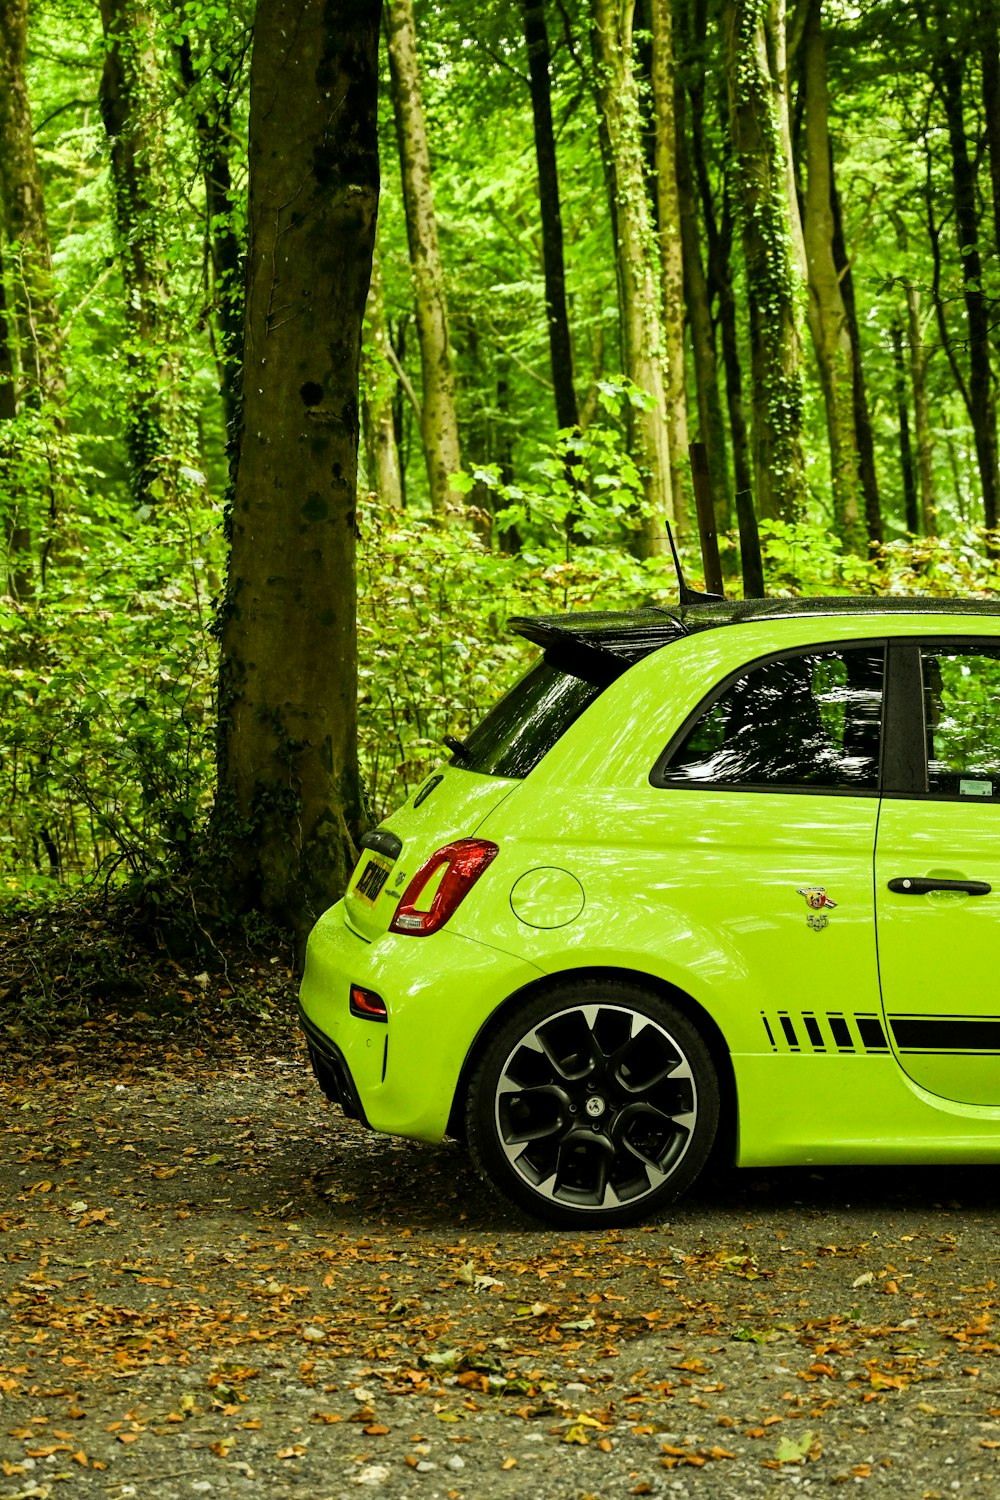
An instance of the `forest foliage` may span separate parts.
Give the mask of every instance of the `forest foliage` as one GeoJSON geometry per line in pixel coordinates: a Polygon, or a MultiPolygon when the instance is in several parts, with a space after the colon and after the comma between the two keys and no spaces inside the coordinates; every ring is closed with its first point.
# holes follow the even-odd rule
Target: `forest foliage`
{"type": "MultiPolygon", "coordinates": [[[[758,0],[517,0],[491,7],[392,0],[383,17],[377,111],[381,178],[374,266],[363,331],[356,522],[358,753],[367,819],[383,817],[517,672],[524,658],[505,626],[513,614],[672,602],[678,594],[663,523],[672,518],[691,583],[704,577],[686,443],[705,444],[726,592],[739,593],[761,565],[768,593],[987,593],[997,586],[997,254],[1000,237],[1000,79],[997,5],[758,0]]],[[[154,893],[195,859],[217,790],[220,601],[233,591],[226,517],[246,454],[244,330],[254,10],[207,0],[0,0],[0,502],[5,578],[0,605],[0,883],[10,897],[126,878],[154,893]]]]}

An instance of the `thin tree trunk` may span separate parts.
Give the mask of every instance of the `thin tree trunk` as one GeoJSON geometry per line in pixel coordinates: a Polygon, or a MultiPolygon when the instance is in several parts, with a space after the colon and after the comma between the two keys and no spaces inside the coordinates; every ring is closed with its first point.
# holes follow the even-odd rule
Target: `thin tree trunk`
{"type": "Polygon", "coordinates": [[[4,540],[6,555],[6,591],[14,600],[24,601],[33,596],[34,581],[30,566],[32,536],[24,512],[23,487],[19,475],[13,424],[17,415],[14,353],[11,327],[8,323],[3,262],[0,257],[0,507],[2,511],[4,540]]]}
{"type": "Polygon", "coordinates": [[[980,9],[978,21],[980,32],[981,94],[985,124],[992,194],[995,253],[1000,254],[1000,40],[998,36],[998,18],[995,0],[991,0],[980,9]]]}
{"type": "Polygon", "coordinates": [[[678,135],[675,102],[675,69],[671,0],[650,0],[652,43],[651,75],[655,123],[654,136],[658,245],[660,260],[664,390],[670,453],[671,490],[674,510],[679,520],[687,515],[688,478],[688,426],[686,396],[684,327],[685,319],[684,284],[684,263],[677,165],[678,135]]]}
{"type": "Polygon", "coordinates": [[[575,388],[573,351],[567,307],[563,235],[556,152],[551,108],[550,59],[544,0],[521,0],[525,44],[528,62],[539,192],[547,323],[558,429],[579,426],[578,406],[575,388]]]}
{"type": "Polygon", "coordinates": [[[32,525],[23,514],[18,524],[27,532],[34,531],[40,559],[39,581],[43,584],[46,562],[71,483],[72,454],[67,450],[66,385],[59,314],[53,288],[51,248],[45,210],[43,187],[34,147],[32,120],[25,71],[28,17],[28,0],[2,0],[0,7],[0,204],[10,249],[8,273],[12,295],[11,312],[19,354],[19,384],[15,392],[15,403],[44,413],[49,434],[46,442],[48,516],[36,516],[32,525]]]}
{"type": "Polygon", "coordinates": [[[169,325],[169,289],[159,225],[160,206],[165,192],[164,148],[156,111],[158,76],[152,16],[140,0],[100,0],[106,51],[100,91],[102,116],[110,145],[113,217],[125,295],[124,316],[129,333],[125,401],[125,437],[131,494],[136,507],[150,507],[175,499],[181,446],[178,364],[169,325]]]}
{"type": "Polygon", "coordinates": [[[839,196],[831,163],[830,182],[834,230],[833,251],[840,282],[851,346],[854,420],[858,453],[859,475],[864,501],[866,526],[870,545],[876,546],[883,541],[883,527],[875,457],[875,447],[865,379],[860,330],[854,291],[852,270],[844,238],[839,196]]]}
{"type": "Polygon", "coordinates": [[[799,278],[793,218],[798,210],[789,193],[789,170],[783,143],[788,133],[783,111],[784,0],[768,0],[763,6],[751,0],[724,0],[730,122],[734,149],[735,181],[747,277],[753,393],[753,457],[759,515],[793,521],[802,515],[805,502],[804,460],[802,447],[803,393],[801,341],[797,313],[799,278]]]}
{"type": "Polygon", "coordinates": [[[598,106],[606,127],[615,180],[616,244],[626,374],[650,399],[648,405],[633,414],[636,456],[642,474],[648,511],[639,545],[646,556],[667,551],[666,522],[674,519],[670,480],[670,458],[662,364],[661,331],[654,242],[647,197],[640,134],[640,111],[631,60],[633,0],[593,0],[592,38],[598,106]]]}
{"type": "Polygon", "coordinates": [[[933,460],[933,440],[927,379],[927,369],[930,353],[924,342],[919,292],[914,283],[908,282],[907,297],[910,379],[913,391],[917,462],[922,528],[925,535],[934,535],[936,531],[936,490],[933,460]]]}
{"type": "Polygon", "coordinates": [[[423,379],[422,432],[432,511],[439,517],[462,505],[461,495],[451,487],[450,476],[462,468],[444,278],[439,246],[412,0],[392,0],[386,11],[389,56],[411,265],[414,279],[415,307],[423,379]]]}
{"type": "Polygon", "coordinates": [[[991,370],[989,310],[983,289],[977,199],[977,162],[970,153],[964,118],[963,56],[950,50],[943,40],[936,70],[938,87],[947,120],[951,162],[956,231],[963,274],[963,286],[967,323],[969,370],[969,405],[982,489],[984,523],[989,530],[997,526],[1000,497],[1000,469],[998,465],[997,410],[991,370]]]}
{"type": "Polygon", "coordinates": [[[684,272],[685,303],[690,331],[699,420],[700,439],[705,444],[714,503],[716,526],[719,531],[726,531],[732,523],[732,504],[727,462],[725,428],[722,409],[714,331],[712,324],[709,291],[702,257],[697,206],[689,157],[689,145],[685,128],[686,98],[683,89],[678,87],[676,97],[677,145],[677,176],[684,272]]]}
{"type": "MultiPolygon", "coordinates": [[[[235,441],[235,426],[238,416],[241,365],[243,355],[244,307],[241,241],[234,222],[234,193],[231,164],[234,141],[231,92],[235,80],[230,64],[220,71],[212,70],[212,91],[209,100],[200,99],[193,112],[205,195],[205,235],[212,272],[213,309],[218,339],[217,361],[220,396],[230,445],[235,441]]],[[[182,38],[178,48],[178,65],[184,87],[190,94],[200,84],[188,36],[182,38]]]]}
{"type": "Polygon", "coordinates": [[[890,331],[893,353],[894,387],[897,409],[900,462],[903,490],[906,528],[911,535],[917,535],[919,528],[919,520],[907,397],[906,367],[903,349],[903,336],[898,315],[893,321],[890,331]]]}
{"type": "Polygon", "coordinates": [[[861,555],[867,551],[859,501],[858,448],[855,427],[852,348],[839,273],[833,247],[835,229],[832,208],[833,193],[826,50],[821,11],[822,0],[808,0],[803,38],[805,103],[806,188],[804,198],[804,234],[809,280],[808,315],[826,411],[830,458],[831,486],[835,529],[848,550],[861,555]]]}
{"type": "Polygon", "coordinates": [[[387,357],[387,338],[384,313],[381,262],[376,250],[373,257],[371,278],[366,307],[366,333],[362,347],[361,366],[362,416],[369,486],[376,494],[382,507],[389,510],[402,510],[403,502],[400,468],[393,418],[393,397],[396,380],[387,357]]]}
{"type": "Polygon", "coordinates": [[[249,231],[242,431],[231,514],[231,556],[221,623],[218,789],[213,828],[220,851],[212,874],[231,910],[257,910],[301,933],[346,887],[364,817],[357,761],[357,683],[355,521],[358,441],[358,379],[362,326],[373,252],[378,195],[377,104],[380,0],[259,0],[254,26],[249,125],[249,231]]]}

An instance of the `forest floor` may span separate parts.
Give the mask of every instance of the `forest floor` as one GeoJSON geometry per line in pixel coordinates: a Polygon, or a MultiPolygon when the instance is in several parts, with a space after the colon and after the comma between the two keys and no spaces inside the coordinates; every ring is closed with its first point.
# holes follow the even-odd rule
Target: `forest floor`
{"type": "Polygon", "coordinates": [[[0,1500],[283,1496],[330,1500],[370,1493],[441,1500],[613,1500],[626,1496],[772,1496],[844,1485],[890,1496],[971,1499],[1000,1492],[1000,1352],[997,1281],[1000,1206],[994,1170],[853,1170],[716,1172],[662,1221],[627,1231],[584,1235],[539,1229],[480,1184],[459,1145],[425,1146],[370,1135],[322,1099],[293,1022],[294,987],[286,955],[251,954],[212,974],[161,959],[109,1004],[82,985],[75,1000],[47,974],[63,1005],[58,1022],[40,1023],[24,973],[46,973],[34,931],[0,953],[0,1500]]]}

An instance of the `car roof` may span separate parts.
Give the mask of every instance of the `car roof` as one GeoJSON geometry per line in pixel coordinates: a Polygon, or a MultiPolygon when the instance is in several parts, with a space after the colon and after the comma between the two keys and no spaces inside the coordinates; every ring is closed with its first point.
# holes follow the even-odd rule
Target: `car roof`
{"type": "Polygon", "coordinates": [[[882,616],[896,614],[921,614],[943,616],[1000,616],[1000,599],[917,596],[845,596],[714,600],[625,611],[574,611],[554,615],[513,617],[508,628],[559,657],[568,653],[578,661],[618,658],[631,663],[677,638],[713,628],[782,618],[882,616]]]}

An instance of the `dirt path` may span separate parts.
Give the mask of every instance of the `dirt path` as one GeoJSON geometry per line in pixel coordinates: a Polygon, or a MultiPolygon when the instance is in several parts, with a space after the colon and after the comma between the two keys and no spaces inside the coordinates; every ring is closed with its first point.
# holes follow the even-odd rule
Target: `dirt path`
{"type": "Polygon", "coordinates": [[[79,1053],[69,1044],[45,1065],[7,1057],[0,1097],[0,1497],[184,1497],[420,1495],[430,1500],[571,1500],[639,1495],[770,1496],[843,1485],[900,1497],[982,1497],[1000,1493],[1000,1392],[997,1332],[998,1200],[993,1170],[734,1173],[703,1186],[662,1225],[589,1237],[538,1230],[479,1185],[458,1146],[422,1147],[368,1135],[322,1101],[291,1032],[269,1055],[170,1048],[79,1053]]]}

